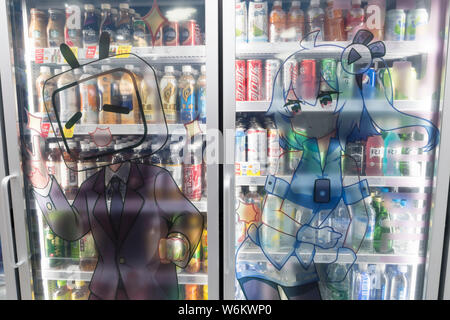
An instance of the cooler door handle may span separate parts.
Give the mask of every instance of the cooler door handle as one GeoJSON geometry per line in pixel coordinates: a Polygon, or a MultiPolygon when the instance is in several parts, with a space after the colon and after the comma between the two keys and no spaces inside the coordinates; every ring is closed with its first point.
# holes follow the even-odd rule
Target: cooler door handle
{"type": "Polygon", "coordinates": [[[10,175],[3,178],[1,182],[1,189],[3,204],[2,208],[3,214],[1,214],[2,218],[1,224],[3,225],[3,231],[5,236],[6,236],[8,252],[4,258],[13,268],[18,268],[27,261],[23,258],[21,261],[17,261],[15,257],[14,250],[14,241],[12,236],[11,225],[11,218],[10,214],[11,208],[8,193],[8,185],[12,179],[18,178],[18,175],[10,175]]]}

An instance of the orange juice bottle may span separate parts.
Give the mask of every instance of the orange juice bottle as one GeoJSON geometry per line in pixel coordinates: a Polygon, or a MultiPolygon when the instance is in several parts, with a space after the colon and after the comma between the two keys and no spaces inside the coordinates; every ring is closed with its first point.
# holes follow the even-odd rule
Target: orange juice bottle
{"type": "Polygon", "coordinates": [[[270,13],[269,18],[269,42],[273,43],[282,41],[282,35],[285,30],[286,26],[286,15],[282,8],[282,1],[274,1],[273,7],[270,13]]]}
{"type": "Polygon", "coordinates": [[[325,41],[345,41],[347,38],[345,30],[345,26],[344,15],[343,10],[335,7],[334,4],[334,0],[327,0],[327,6],[325,10],[325,41]]]}

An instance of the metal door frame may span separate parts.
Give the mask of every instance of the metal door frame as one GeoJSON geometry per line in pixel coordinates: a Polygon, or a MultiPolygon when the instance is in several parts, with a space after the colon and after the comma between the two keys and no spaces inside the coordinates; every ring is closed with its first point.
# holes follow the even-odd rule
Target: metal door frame
{"type": "MultiPolygon", "coordinates": [[[[438,158],[435,174],[435,185],[432,200],[433,205],[430,216],[429,225],[428,249],[426,257],[425,272],[423,283],[423,299],[432,300],[438,299],[440,280],[441,264],[443,255],[444,231],[446,218],[450,171],[450,148],[440,148],[436,151],[438,158]]],[[[235,239],[234,218],[235,179],[234,174],[234,135],[225,141],[224,153],[227,158],[224,163],[224,188],[223,192],[224,214],[224,272],[223,276],[224,286],[224,299],[234,299],[235,273],[235,250],[234,243],[235,239]]],[[[222,71],[223,93],[223,101],[224,109],[222,113],[223,128],[224,132],[228,129],[234,132],[235,126],[236,105],[235,96],[235,63],[236,55],[235,32],[229,32],[235,29],[235,1],[222,0],[222,31],[223,47],[222,52],[223,60],[222,71]]],[[[440,108],[440,131],[441,143],[450,140],[450,111],[448,107],[450,103],[450,63],[448,63],[448,51],[444,50],[444,63],[446,74],[441,78],[445,80],[440,108]]],[[[450,300],[450,257],[447,266],[446,297],[450,300]]],[[[449,36],[447,31],[444,45],[447,50],[449,36]]],[[[449,16],[447,11],[447,22],[449,16]]]]}
{"type": "MultiPolygon", "coordinates": [[[[20,131],[18,120],[18,101],[16,87],[14,52],[11,30],[10,8],[12,0],[8,0],[0,5],[0,43],[4,44],[5,48],[2,52],[0,62],[2,85],[1,91],[4,106],[11,106],[8,111],[4,110],[4,132],[6,132],[5,140],[6,144],[5,149],[0,143],[0,152],[7,150],[7,162],[9,166],[9,174],[14,175],[18,183],[11,185],[11,192],[14,196],[11,200],[11,206],[13,213],[16,250],[15,254],[20,262],[15,262],[19,272],[20,298],[28,300],[33,298],[33,294],[31,262],[28,257],[29,249],[27,214],[25,203],[24,182],[24,177],[21,166],[20,131]]],[[[219,96],[219,66],[218,62],[219,42],[219,0],[205,0],[205,37],[207,42],[206,49],[207,109],[207,128],[219,129],[219,112],[218,108],[219,96]]],[[[218,164],[210,164],[207,170],[207,187],[208,237],[208,299],[219,299],[219,257],[220,253],[219,246],[219,175],[218,164]]],[[[4,254],[9,251],[5,250],[4,254]]]]}

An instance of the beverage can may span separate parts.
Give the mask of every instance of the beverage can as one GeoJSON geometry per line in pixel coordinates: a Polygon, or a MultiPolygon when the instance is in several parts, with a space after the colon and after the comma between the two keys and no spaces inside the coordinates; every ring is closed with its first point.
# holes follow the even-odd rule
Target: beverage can
{"type": "Polygon", "coordinates": [[[171,21],[166,24],[163,28],[163,42],[165,46],[180,46],[179,27],[178,22],[174,21],[171,21]]]}
{"type": "Polygon", "coordinates": [[[246,75],[246,61],[244,60],[236,60],[235,65],[235,81],[236,87],[235,91],[236,95],[236,101],[245,101],[246,99],[247,94],[246,75]]]}
{"type": "Polygon", "coordinates": [[[203,300],[208,300],[208,285],[204,285],[202,286],[203,288],[203,300]]]}
{"type": "Polygon", "coordinates": [[[265,77],[265,100],[267,101],[271,101],[273,93],[274,87],[281,84],[281,74],[277,77],[276,77],[281,65],[280,61],[276,59],[269,59],[265,61],[264,71],[265,77]],[[276,80],[277,84],[274,84],[276,80]]]}
{"type": "Polygon", "coordinates": [[[202,250],[202,268],[203,272],[207,273],[208,271],[208,249],[207,232],[207,228],[205,225],[205,227],[203,230],[201,242],[202,250]]]}
{"type": "Polygon", "coordinates": [[[316,60],[312,59],[306,59],[301,61],[299,71],[300,91],[302,100],[315,100],[317,97],[317,89],[318,91],[317,85],[316,60]]]}
{"type": "Polygon", "coordinates": [[[247,101],[260,101],[262,97],[262,77],[263,73],[262,68],[262,60],[248,60],[247,63],[247,101]]]}
{"type": "Polygon", "coordinates": [[[190,46],[199,45],[198,40],[199,37],[198,32],[197,24],[196,20],[188,20],[181,23],[180,22],[179,30],[180,44],[183,46],[190,46]]]}
{"type": "Polygon", "coordinates": [[[403,9],[392,9],[387,12],[386,21],[386,27],[385,40],[392,41],[401,41],[405,40],[406,26],[406,15],[403,9]]]}
{"type": "Polygon", "coordinates": [[[296,100],[297,98],[295,93],[295,89],[297,84],[299,72],[299,68],[298,63],[295,59],[296,58],[292,58],[287,61],[284,62],[283,67],[283,87],[286,97],[287,95],[287,100],[296,100]]]}
{"type": "Polygon", "coordinates": [[[321,62],[321,73],[322,79],[320,87],[321,92],[322,91],[335,91],[337,88],[337,65],[336,60],[332,59],[323,59],[321,62]]]}
{"type": "Polygon", "coordinates": [[[71,47],[75,47],[82,48],[82,41],[81,8],[76,5],[67,5],[65,10],[66,16],[65,28],[64,33],[64,40],[67,45],[71,47]]]}
{"type": "Polygon", "coordinates": [[[424,8],[419,8],[408,11],[406,22],[406,40],[413,41],[419,38],[423,38],[427,33],[427,27],[429,18],[427,10],[424,8]]]}
{"type": "Polygon", "coordinates": [[[80,240],[80,269],[83,271],[94,271],[97,261],[97,253],[94,238],[90,232],[83,236],[80,240]]]}
{"type": "Polygon", "coordinates": [[[236,2],[235,10],[236,22],[236,41],[239,42],[247,42],[247,10],[247,6],[245,1],[243,2],[236,2]]]}
{"type": "Polygon", "coordinates": [[[188,123],[196,119],[197,113],[196,99],[195,80],[192,74],[192,69],[190,65],[186,65],[181,68],[183,73],[179,80],[178,85],[179,94],[180,110],[180,118],[182,123],[188,123]]]}
{"type": "Polygon", "coordinates": [[[185,196],[189,199],[193,201],[200,201],[202,194],[202,166],[201,147],[194,144],[189,144],[187,150],[187,154],[184,160],[183,171],[183,189],[185,196]]]}
{"type": "Polygon", "coordinates": [[[282,34],[284,33],[286,26],[286,15],[282,8],[282,1],[275,1],[269,16],[269,42],[273,43],[278,42],[282,42],[282,34]]]}
{"type": "Polygon", "coordinates": [[[267,2],[263,1],[251,1],[249,3],[248,26],[248,42],[268,42],[268,6],[267,2]]]}
{"type": "Polygon", "coordinates": [[[376,97],[377,91],[377,86],[376,88],[377,82],[377,73],[375,69],[374,68],[370,68],[364,73],[363,78],[363,83],[365,87],[364,93],[365,93],[364,99],[373,99],[376,97]]]}
{"type": "Polygon", "coordinates": [[[46,253],[46,257],[49,258],[49,267],[54,268],[61,266],[64,262],[59,258],[63,258],[65,255],[65,249],[64,240],[56,235],[50,228],[48,225],[44,229],[44,234],[45,244],[44,242],[46,253]]]}

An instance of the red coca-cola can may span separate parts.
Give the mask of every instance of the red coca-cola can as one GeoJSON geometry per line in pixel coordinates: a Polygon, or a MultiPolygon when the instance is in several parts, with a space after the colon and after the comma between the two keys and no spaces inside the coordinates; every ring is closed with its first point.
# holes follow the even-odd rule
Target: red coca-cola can
{"type": "Polygon", "coordinates": [[[180,24],[180,41],[181,45],[186,46],[192,46],[197,45],[198,37],[198,33],[197,24],[195,20],[187,20],[189,21],[185,21],[180,24]]]}
{"type": "Polygon", "coordinates": [[[300,88],[301,95],[303,100],[307,99],[308,100],[313,100],[317,98],[317,87],[318,85],[316,69],[316,61],[313,59],[308,59],[306,60],[302,60],[300,64],[300,70],[299,74],[300,88]]]}
{"type": "Polygon", "coordinates": [[[164,45],[167,46],[179,46],[180,44],[179,31],[179,26],[178,22],[172,21],[166,24],[163,29],[163,37],[164,45]]]}
{"type": "Polygon", "coordinates": [[[295,100],[297,97],[295,91],[297,83],[299,70],[297,61],[294,57],[283,63],[283,86],[284,90],[287,94],[287,100],[295,100]]]}
{"type": "Polygon", "coordinates": [[[244,60],[236,60],[235,65],[235,74],[236,90],[235,88],[236,94],[236,101],[245,101],[246,99],[246,61],[244,60]]]}
{"type": "Polygon", "coordinates": [[[247,63],[247,101],[258,101],[262,100],[262,87],[263,77],[262,64],[262,60],[248,60],[247,63]]]}

